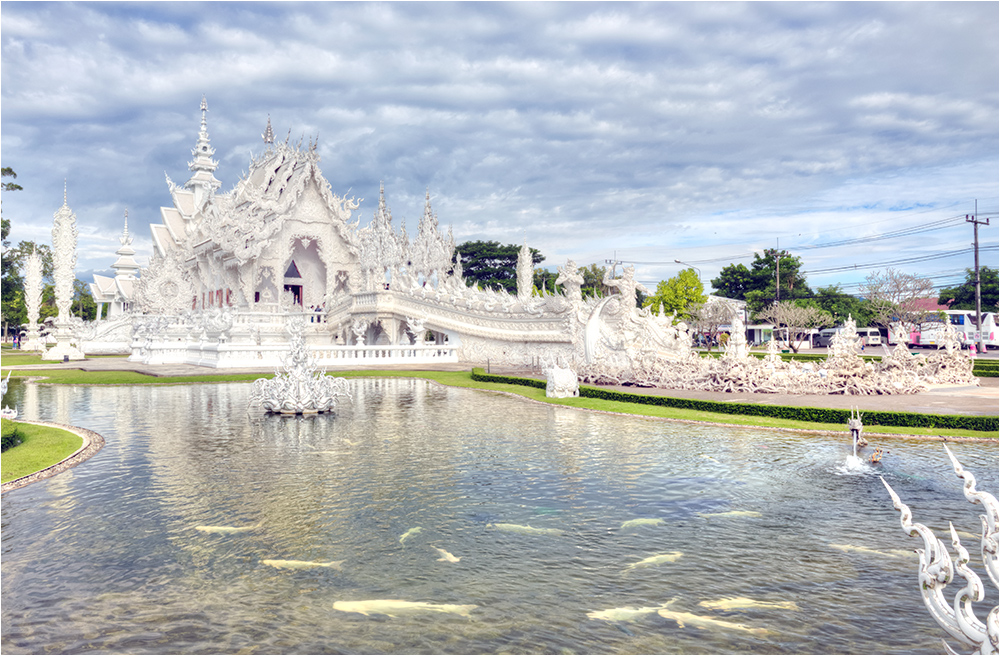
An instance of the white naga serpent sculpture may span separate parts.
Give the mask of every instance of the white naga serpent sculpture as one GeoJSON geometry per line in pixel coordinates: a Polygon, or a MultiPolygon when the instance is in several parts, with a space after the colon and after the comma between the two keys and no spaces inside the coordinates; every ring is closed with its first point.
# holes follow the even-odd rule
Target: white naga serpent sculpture
{"type": "MultiPolygon", "coordinates": [[[[881,479],[893,501],[895,509],[901,511],[901,527],[912,537],[920,536],[924,542],[924,549],[916,549],[919,559],[919,579],[923,600],[934,620],[954,638],[969,646],[977,648],[976,654],[998,654],[1000,642],[1000,607],[996,606],[988,613],[985,623],[979,620],[973,611],[972,603],[984,600],[984,588],[981,578],[968,567],[969,553],[961,543],[953,525],[949,522],[952,546],[957,554],[954,562],[948,553],[946,545],[927,526],[912,522],[912,513],[887,483],[881,479]],[[953,579],[956,571],[966,580],[966,585],[955,593],[953,604],[949,604],[944,594],[945,588],[953,579]]],[[[964,480],[964,495],[972,504],[982,504],[986,512],[980,516],[982,522],[981,553],[985,569],[994,586],[1000,588],[1000,560],[998,556],[998,543],[1000,539],[1000,504],[992,494],[976,490],[975,477],[964,469],[949,449],[945,446],[957,476],[964,480]]],[[[945,650],[950,654],[956,654],[945,641],[945,650]]]]}

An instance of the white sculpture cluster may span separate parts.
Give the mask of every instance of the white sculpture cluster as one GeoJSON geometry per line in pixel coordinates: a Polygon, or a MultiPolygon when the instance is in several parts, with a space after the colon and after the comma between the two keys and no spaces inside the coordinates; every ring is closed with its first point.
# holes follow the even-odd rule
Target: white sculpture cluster
{"type": "MultiPolygon", "coordinates": [[[[825,360],[816,364],[781,360],[774,340],[768,345],[768,355],[762,360],[752,356],[747,348],[740,313],[735,311],[731,322],[733,337],[727,342],[725,353],[718,359],[698,357],[691,347],[691,340],[683,323],[671,328],[677,333],[672,341],[664,338],[670,329],[645,311],[632,310],[632,323],[643,328],[630,330],[634,338],[628,344],[616,345],[605,337],[604,348],[616,352],[617,357],[595,357],[579,371],[585,382],[730,392],[813,394],[909,394],[925,390],[929,384],[978,384],[972,372],[973,362],[960,348],[957,333],[953,332],[947,347],[929,356],[912,356],[904,344],[900,344],[879,362],[866,362],[860,355],[860,342],[853,319],[848,319],[843,329],[834,337],[825,360]]],[[[629,336],[628,324],[619,320],[620,335],[629,336]]]]}
{"type": "MultiPolygon", "coordinates": [[[[968,565],[970,558],[968,550],[962,545],[953,525],[949,521],[951,544],[956,554],[954,560],[949,554],[945,543],[924,525],[912,522],[912,512],[883,478],[882,481],[890,495],[895,509],[901,512],[900,520],[903,530],[911,537],[921,536],[925,548],[916,550],[919,557],[919,581],[922,598],[933,619],[953,638],[976,649],[975,654],[997,654],[1000,649],[1000,607],[994,606],[983,623],[975,614],[971,603],[984,600],[984,587],[981,579],[968,565]],[[966,585],[956,591],[952,603],[945,596],[945,589],[953,580],[956,572],[966,581],[966,585]]],[[[995,588],[1000,588],[1000,508],[996,497],[987,492],[976,490],[976,480],[972,473],[965,471],[950,450],[945,446],[956,475],[964,481],[964,497],[973,504],[981,504],[986,512],[980,516],[982,527],[980,549],[984,567],[995,588]]],[[[947,653],[956,654],[945,641],[944,646],[947,653]]]]}
{"type": "Polygon", "coordinates": [[[296,320],[288,324],[290,339],[290,350],[285,359],[283,371],[277,371],[272,379],[260,378],[253,383],[250,394],[250,405],[260,405],[266,412],[287,415],[334,412],[339,396],[351,396],[346,378],[329,376],[318,367],[306,347],[303,336],[304,322],[296,320]]]}

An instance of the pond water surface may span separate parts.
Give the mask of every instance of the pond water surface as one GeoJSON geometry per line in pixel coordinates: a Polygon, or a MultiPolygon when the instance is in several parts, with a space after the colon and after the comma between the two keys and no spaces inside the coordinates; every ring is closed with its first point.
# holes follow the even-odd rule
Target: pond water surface
{"type": "MultiPolygon", "coordinates": [[[[93,459],[63,474],[2,496],[2,648],[4,653],[779,653],[940,653],[942,632],[931,620],[917,591],[917,556],[905,553],[923,544],[905,535],[878,474],[884,475],[919,521],[939,531],[952,519],[959,530],[979,533],[978,508],[965,501],[940,442],[900,440],[878,443],[888,451],[880,467],[847,468],[848,437],[704,426],[577,411],[415,380],[352,380],[353,397],[333,416],[282,418],[247,414],[248,384],[124,388],[13,386],[6,400],[27,418],[73,424],[100,432],[108,443],[93,459]],[[386,599],[476,606],[465,616],[449,613],[392,616],[335,611],[334,602],[386,599]],[[591,611],[660,606],[674,599],[671,609],[731,623],[705,626],[648,613],[631,622],[589,618],[591,611]],[[709,609],[699,603],[744,596],[761,602],[795,602],[795,608],[709,609]],[[339,568],[278,569],[265,561],[343,562],[339,568]],[[528,534],[499,530],[502,523],[556,531],[528,534]],[[682,554],[648,567],[628,567],[652,555],[682,554]],[[235,527],[243,532],[206,532],[197,526],[235,527]],[[622,528],[633,519],[663,522],[622,528]],[[449,563],[438,548],[461,559],[449,563]]],[[[956,444],[952,450],[985,490],[997,491],[997,444],[956,444]]],[[[974,564],[987,582],[987,600],[978,606],[980,619],[997,601],[969,537],[974,564]]]]}

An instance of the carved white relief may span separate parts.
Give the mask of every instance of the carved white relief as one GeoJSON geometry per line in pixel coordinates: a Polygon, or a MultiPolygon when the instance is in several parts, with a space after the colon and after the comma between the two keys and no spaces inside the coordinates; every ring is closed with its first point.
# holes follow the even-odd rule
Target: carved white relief
{"type": "Polygon", "coordinates": [[[181,253],[172,253],[162,257],[154,255],[148,269],[143,269],[135,290],[135,306],[143,313],[155,315],[168,315],[177,314],[190,309],[195,292],[195,287],[191,282],[186,270],[179,261],[181,253]]]}

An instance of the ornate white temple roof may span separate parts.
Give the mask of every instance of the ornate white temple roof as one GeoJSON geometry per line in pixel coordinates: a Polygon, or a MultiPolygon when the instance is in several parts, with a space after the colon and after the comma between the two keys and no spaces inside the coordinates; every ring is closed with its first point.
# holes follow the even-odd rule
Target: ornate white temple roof
{"type": "Polygon", "coordinates": [[[318,142],[311,142],[304,149],[301,144],[275,143],[269,117],[267,128],[262,136],[267,147],[264,153],[252,159],[248,171],[228,193],[216,193],[221,184],[213,175],[219,163],[210,158],[214,153],[207,130],[207,103],[203,98],[201,126],[189,167],[195,174],[181,187],[166,177],[174,207],[161,208],[161,223],[150,226],[157,254],[163,256],[176,248],[217,251],[225,259],[243,263],[257,258],[282,230],[286,221],[295,214],[295,208],[303,199],[308,188],[313,187],[318,194],[330,223],[351,252],[358,255],[358,246],[349,222],[358,203],[333,194],[319,167],[318,142]]]}

